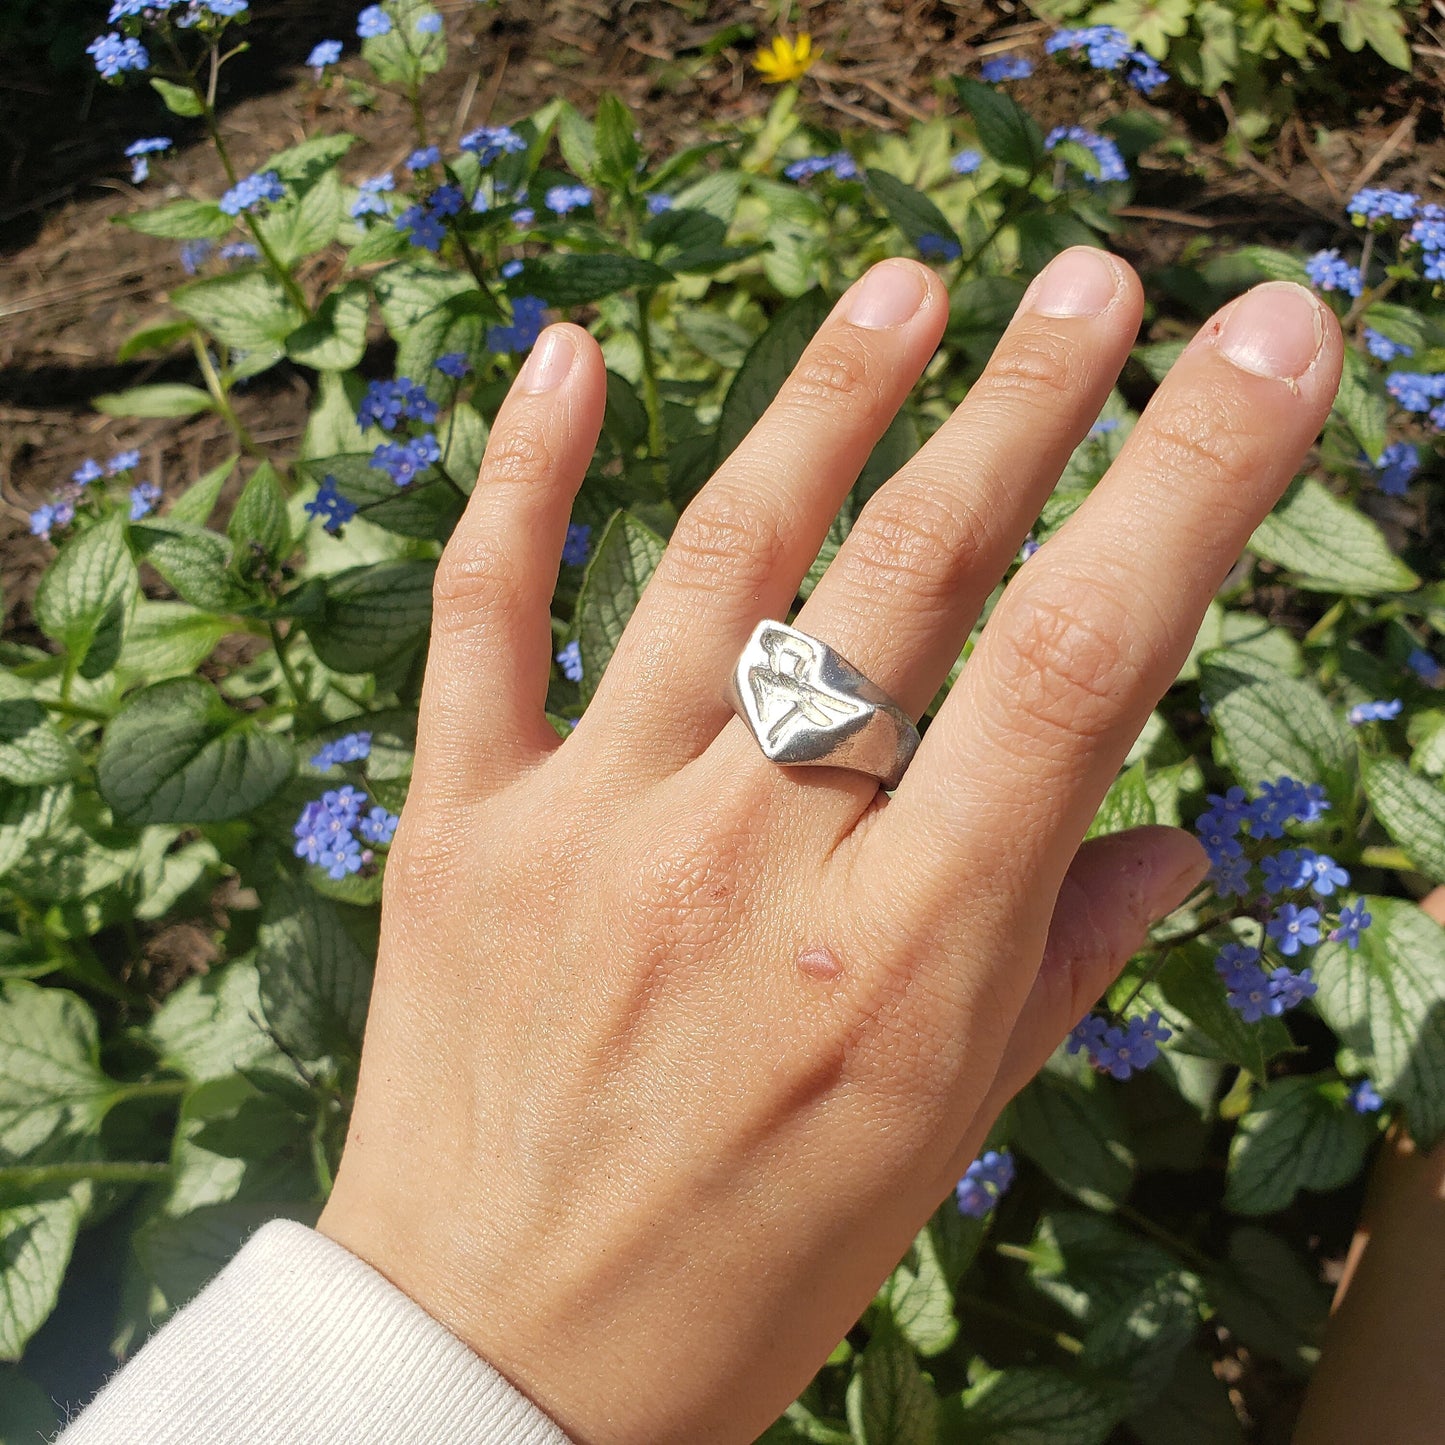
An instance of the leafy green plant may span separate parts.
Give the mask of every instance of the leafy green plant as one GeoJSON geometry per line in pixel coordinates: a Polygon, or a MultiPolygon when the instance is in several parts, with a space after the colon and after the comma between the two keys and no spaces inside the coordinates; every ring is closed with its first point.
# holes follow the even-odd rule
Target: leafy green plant
{"type": "MultiPolygon", "coordinates": [[[[234,455],[168,498],[134,478],[134,453],[86,464],[31,520],[56,548],[33,603],[44,646],[6,641],[0,664],[0,1358],[39,1372],[32,1338],[53,1310],[82,1228],[123,1259],[113,1347],[123,1355],[198,1289],[263,1218],[314,1217],[330,1186],[355,1084],[388,843],[407,794],[434,567],[474,479],[496,405],[547,315],[575,315],[599,337],[610,368],[603,440],[577,502],[555,596],[549,713],[564,736],[586,706],[681,509],[762,412],[840,288],[874,259],[912,250],[944,269],[953,311],[941,356],[873,454],[802,589],[809,592],[868,495],[939,425],[978,374],[1031,275],[1063,247],[1116,233],[1132,160],[1164,131],[1155,111],[1047,133],[1000,89],[960,78],[953,113],[896,136],[828,132],[788,84],[762,120],[673,155],[655,155],[615,96],[588,119],[562,101],[440,153],[427,133],[423,86],[446,58],[441,15],[422,0],[389,0],[362,13],[362,63],[408,99],[418,127],[409,183],[347,175],[348,134],[313,135],[243,178],[234,172],[213,104],[234,18],[214,7],[186,30],[132,16],[95,55],[117,75],[144,69],[165,105],[213,132],[230,188],[128,215],[131,228],[184,245],[198,276],[171,293],[172,317],[131,337],[123,354],[191,354],[195,383],[142,386],[97,399],[115,417],[219,416],[234,434],[234,455]],[[308,379],[311,414],[296,455],[269,452],[232,405],[238,384],[282,365],[308,379]],[[144,939],[165,922],[203,918],[222,889],[215,962],[168,992],[144,968],[144,939]],[[395,350],[392,376],[362,375],[377,340],[395,350]]],[[[1386,1119],[1399,1117],[1425,1143],[1445,1132],[1445,936],[1409,900],[1445,874],[1445,715],[1431,639],[1445,629],[1445,593],[1423,503],[1445,391],[1436,218],[1415,199],[1377,191],[1355,208],[1367,242],[1358,262],[1255,248],[1195,256],[1186,290],[1201,309],[1263,276],[1310,280],[1337,300],[1352,344],[1339,400],[1316,453],[1210,610],[1193,652],[1103,805],[1093,830],[1196,819],[1217,860],[1212,885],[1159,927],[1102,1006],[999,1120],[985,1153],[769,1441],[1103,1440],[1123,1422],[1141,1440],[1177,1440],[1184,1415],[1227,1441],[1240,1427],[1210,1366],[1221,1336],[1303,1378],[1317,1350],[1325,1303],[1303,1200],[1356,1179],[1386,1119]]],[[[1118,454],[1136,413],[1117,392],[1045,507],[1032,540],[1045,545],[1118,454]]],[[[44,1398],[13,1368],[0,1377],[0,1427],[44,1413],[44,1398]]],[[[1137,350],[1138,378],[1160,377],[1183,345],[1165,333],[1137,350]]],[[[318,46],[316,84],[338,62],[318,46]]]]}

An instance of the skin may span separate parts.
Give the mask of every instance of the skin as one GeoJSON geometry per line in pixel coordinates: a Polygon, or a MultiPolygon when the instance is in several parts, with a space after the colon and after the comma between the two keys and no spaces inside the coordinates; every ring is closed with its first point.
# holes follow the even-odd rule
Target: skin
{"type": "MultiPolygon", "coordinates": [[[[1176,676],[1209,600],[1316,437],[1338,383],[1341,341],[1332,314],[1300,288],[1272,283],[1225,307],[1182,355],[1100,487],[1013,581],[894,795],[858,773],[770,764],[723,698],[727,674],[760,618],[783,618],[845,492],[940,340],[948,312],[943,284],[920,264],[884,261],[842,298],[770,409],[684,514],[580,726],[560,743],[543,717],[551,647],[549,607],[570,508],[599,432],[606,382],[598,346],[578,327],[549,328],[500,412],[469,506],[441,561],[412,792],[387,866],[380,955],[352,1131],[321,1229],[374,1266],[507,1376],[583,1445],[752,1441],[804,1386],[966,1168],[1002,1105],[1032,1076],[1146,934],[1204,875],[1203,851],[1186,833],[1150,827],[1080,845],[1088,822],[1152,707],[1176,676]]],[[[917,717],[930,701],[1121,366],[1141,320],[1141,287],[1124,262],[1075,248],[1036,281],[986,371],[949,422],[870,502],[795,625],[835,647],[917,717]]]]}

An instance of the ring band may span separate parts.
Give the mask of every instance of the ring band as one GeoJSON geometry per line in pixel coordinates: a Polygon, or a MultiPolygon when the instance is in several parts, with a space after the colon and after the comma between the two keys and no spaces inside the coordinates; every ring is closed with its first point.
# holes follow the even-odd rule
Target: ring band
{"type": "Polygon", "coordinates": [[[909,716],[885,692],[825,643],[784,623],[765,619],[754,629],[729,679],[728,700],[748,727],[766,757],[781,765],[824,765],[858,771],[877,778],[887,791],[897,787],[920,742],[920,734],[909,716]]]}

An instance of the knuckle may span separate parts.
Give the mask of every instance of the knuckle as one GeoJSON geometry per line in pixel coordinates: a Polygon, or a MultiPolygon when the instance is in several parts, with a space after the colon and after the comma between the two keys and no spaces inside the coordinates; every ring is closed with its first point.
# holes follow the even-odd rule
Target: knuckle
{"type": "Polygon", "coordinates": [[[876,494],[864,508],[847,539],[850,583],[878,598],[896,598],[900,582],[908,591],[910,607],[932,615],[951,608],[987,527],[964,500],[935,483],[921,481],[905,487],[891,486],[876,494]]]}
{"type": "Polygon", "coordinates": [[[491,487],[534,486],[549,479],[554,470],[555,456],[548,432],[541,419],[523,415],[509,419],[508,424],[489,438],[479,474],[478,485],[491,487]]]}
{"type": "Polygon", "coordinates": [[[1251,449],[1249,437],[1223,406],[1203,404],[1199,399],[1181,398],[1149,420],[1147,427],[1149,465],[1162,475],[1210,480],[1245,475],[1251,470],[1251,449]]]}
{"type": "Polygon", "coordinates": [[[725,579],[729,590],[755,592],[784,568],[790,551],[785,533],[787,522],[772,503],[764,505],[738,490],[715,484],[698,496],[680,519],[667,546],[663,566],[673,581],[702,590],[714,588],[725,579]]]}
{"type": "Polygon", "coordinates": [[[845,406],[855,406],[860,399],[871,405],[877,401],[882,381],[879,369],[865,345],[852,337],[837,335],[819,338],[804,353],[787,384],[786,395],[788,401],[831,415],[838,413],[845,406]]]}
{"type": "Polygon", "coordinates": [[[444,630],[453,619],[462,620],[509,605],[518,594],[519,582],[514,563],[504,548],[489,536],[463,536],[459,531],[448,544],[438,564],[433,584],[433,613],[436,626],[444,630]]]}
{"type": "Polygon", "coordinates": [[[1003,693],[1015,714],[1032,723],[1036,732],[1045,735],[1068,733],[1091,737],[1103,736],[1121,713],[1139,670],[1136,650],[1137,624],[1127,603],[1099,583],[1060,577],[1047,589],[1035,585],[1017,596],[1003,619],[998,659],[1003,693]]]}
{"type": "Polygon", "coordinates": [[[1008,400],[1030,406],[1037,405],[1041,393],[1050,398],[1071,394],[1082,382],[1082,364],[1077,344],[1064,337],[1026,328],[1002,346],[989,363],[983,381],[987,390],[1008,400]]]}

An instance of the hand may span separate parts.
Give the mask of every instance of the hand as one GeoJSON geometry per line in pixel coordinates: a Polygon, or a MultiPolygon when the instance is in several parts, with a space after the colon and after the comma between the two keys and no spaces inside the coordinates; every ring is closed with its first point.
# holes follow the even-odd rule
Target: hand
{"type": "MultiPolygon", "coordinates": [[[[1154,827],[1080,844],[1091,817],[1153,706],[1177,674],[1211,596],[1317,435],[1339,380],[1341,341],[1333,316],[1300,287],[1270,283],[1221,310],[1180,357],[1103,483],[1010,585],[894,796],[859,774],[771,765],[723,700],[725,680],[757,620],[784,617],[846,491],[940,340],[949,309],[942,283],[922,266],[897,259],[875,267],[843,297],[766,415],[684,514],[582,722],[561,744],[542,714],[552,650],[548,611],[569,511],[600,429],[606,383],[600,350],[582,329],[555,325],[542,336],[497,419],[475,492],[440,564],[413,788],[386,871],[382,945],[351,1136],[321,1227],[417,1300],[586,1445],[751,1441],[803,1387],[958,1179],[995,1117],[1207,866],[1188,834],[1154,827]]],[[[1141,288],[1124,263],[1075,248],[1036,279],[984,374],[949,421],[871,501],[797,619],[919,716],[930,702],[1070,455],[1095,418],[1139,328],[1141,288]]]]}

